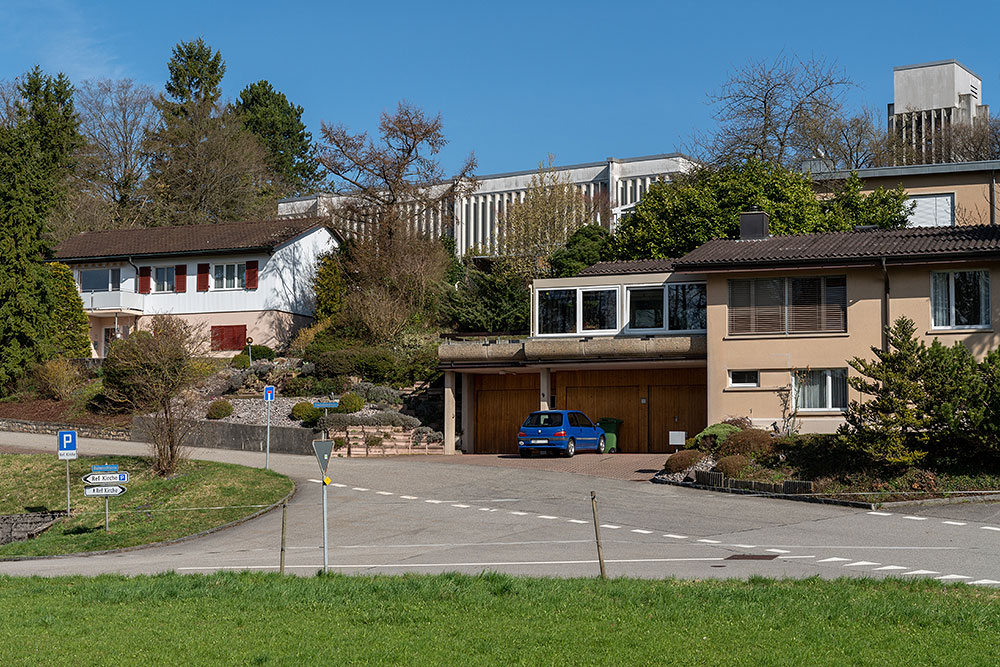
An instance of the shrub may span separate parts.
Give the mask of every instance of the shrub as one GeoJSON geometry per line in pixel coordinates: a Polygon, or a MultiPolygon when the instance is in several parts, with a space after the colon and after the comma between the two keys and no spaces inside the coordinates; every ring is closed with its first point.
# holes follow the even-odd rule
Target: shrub
{"type": "Polygon", "coordinates": [[[716,447],[724,442],[728,436],[740,430],[739,428],[730,424],[720,423],[709,426],[699,433],[694,438],[696,446],[704,451],[712,451],[716,447]]]}
{"type": "Polygon", "coordinates": [[[291,418],[302,423],[303,426],[314,426],[323,415],[324,411],[318,408],[314,408],[311,403],[303,401],[295,404],[292,409],[290,414],[291,418]]]}
{"type": "Polygon", "coordinates": [[[416,446],[422,443],[429,443],[442,442],[444,438],[442,433],[426,426],[419,426],[413,430],[413,442],[416,446]]]}
{"type": "Polygon", "coordinates": [[[420,424],[419,419],[394,411],[381,411],[368,415],[333,413],[321,417],[317,423],[320,428],[332,431],[341,431],[350,426],[397,426],[405,428],[417,428],[420,424]]]}
{"type": "Polygon", "coordinates": [[[212,402],[209,406],[206,415],[208,419],[213,420],[222,419],[233,414],[234,408],[230,401],[223,399],[219,399],[212,402]]]}
{"type": "Polygon", "coordinates": [[[669,473],[676,473],[684,471],[696,464],[705,458],[705,454],[696,449],[686,449],[675,453],[668,457],[664,466],[665,470],[669,473]]]}
{"type": "Polygon", "coordinates": [[[334,438],[334,451],[348,447],[348,442],[346,438],[334,438]]]}
{"type": "Polygon", "coordinates": [[[42,397],[61,401],[68,400],[76,389],[82,385],[83,378],[80,372],[72,362],[64,358],[55,358],[38,365],[35,369],[35,376],[39,393],[42,397]]]}
{"type": "Polygon", "coordinates": [[[747,457],[737,454],[720,458],[715,467],[716,470],[721,472],[727,477],[738,478],[743,471],[750,465],[750,461],[747,457]]]}
{"type": "Polygon", "coordinates": [[[314,390],[319,395],[324,395],[341,394],[347,388],[347,378],[344,376],[333,376],[316,381],[314,390]]]}
{"type": "Polygon", "coordinates": [[[337,413],[346,414],[356,413],[364,408],[365,402],[361,396],[352,392],[346,392],[340,397],[338,407],[333,410],[337,413]]]}
{"type": "Polygon", "coordinates": [[[371,435],[366,437],[365,444],[366,450],[382,447],[384,441],[384,437],[380,435],[371,435]]]}
{"type": "Polygon", "coordinates": [[[240,353],[236,355],[231,359],[230,364],[232,367],[245,370],[249,368],[250,364],[249,357],[245,354],[240,353]]]}
{"type": "Polygon", "coordinates": [[[314,363],[309,362],[305,362],[301,364],[299,371],[300,375],[305,376],[311,376],[315,374],[316,368],[314,363]]]}
{"type": "Polygon", "coordinates": [[[742,430],[744,430],[753,428],[752,422],[749,417],[729,417],[720,423],[734,426],[742,430]]]}
{"type": "Polygon", "coordinates": [[[693,449],[697,448],[697,442],[694,437],[689,437],[685,441],[684,449],[693,449]]]}
{"type": "Polygon", "coordinates": [[[317,354],[314,358],[315,375],[320,378],[349,375],[354,374],[354,353],[349,350],[326,350],[317,354]]]}
{"type": "Polygon", "coordinates": [[[768,432],[760,429],[747,429],[729,435],[718,448],[718,455],[722,457],[740,454],[754,459],[759,455],[766,455],[772,452],[774,448],[774,440],[768,432]]]}
{"type": "Polygon", "coordinates": [[[282,387],[282,393],[286,396],[309,396],[314,394],[316,381],[313,377],[307,376],[296,376],[286,379],[282,387]]]}
{"type": "Polygon", "coordinates": [[[275,352],[270,346],[255,344],[245,346],[241,354],[251,356],[254,361],[259,360],[265,360],[272,361],[275,357],[275,352]],[[247,354],[252,351],[252,355],[247,354]]]}
{"type": "Polygon", "coordinates": [[[362,378],[378,384],[386,383],[391,384],[399,381],[401,375],[399,361],[391,351],[380,348],[364,348],[356,353],[353,362],[353,371],[362,378]]]}
{"type": "Polygon", "coordinates": [[[369,382],[359,382],[352,387],[352,391],[362,396],[370,403],[379,403],[393,405],[398,405],[402,403],[402,393],[399,391],[390,387],[376,385],[369,382]]]}

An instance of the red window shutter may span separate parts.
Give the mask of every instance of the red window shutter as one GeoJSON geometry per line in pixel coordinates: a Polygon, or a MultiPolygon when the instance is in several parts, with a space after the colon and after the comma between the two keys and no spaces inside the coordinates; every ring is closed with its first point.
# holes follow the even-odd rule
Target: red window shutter
{"type": "Polygon", "coordinates": [[[218,351],[225,349],[224,344],[224,340],[226,327],[220,326],[211,326],[211,350],[218,351]]]}
{"type": "Polygon", "coordinates": [[[147,266],[139,267],[138,292],[144,294],[149,294],[151,290],[150,284],[151,282],[151,267],[147,266]]]}
{"type": "Polygon", "coordinates": [[[186,287],[187,267],[183,264],[175,265],[175,287],[174,291],[178,293],[182,293],[186,292],[186,287]]]}
{"type": "Polygon", "coordinates": [[[258,285],[258,261],[254,260],[255,261],[247,261],[246,266],[246,278],[245,276],[246,289],[257,289],[258,285]]]}
{"type": "Polygon", "coordinates": [[[198,292],[204,292],[209,290],[209,264],[197,264],[197,283],[196,287],[198,292]]]}
{"type": "Polygon", "coordinates": [[[247,329],[246,325],[240,325],[232,327],[234,335],[233,348],[235,350],[243,350],[247,336],[247,329]]]}

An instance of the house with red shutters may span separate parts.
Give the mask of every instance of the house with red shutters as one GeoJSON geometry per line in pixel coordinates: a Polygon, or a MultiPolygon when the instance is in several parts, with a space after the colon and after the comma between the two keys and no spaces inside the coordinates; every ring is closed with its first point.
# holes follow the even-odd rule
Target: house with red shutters
{"type": "Polygon", "coordinates": [[[105,357],[111,342],[143,326],[143,319],[158,313],[178,316],[204,332],[206,346],[216,356],[241,350],[247,338],[278,349],[283,348],[300,328],[312,322],[314,313],[313,281],[319,256],[337,248],[340,242],[325,220],[313,218],[275,220],[91,232],[82,233],[59,244],[54,259],[69,265],[73,272],[89,319],[93,356],[105,357]]]}

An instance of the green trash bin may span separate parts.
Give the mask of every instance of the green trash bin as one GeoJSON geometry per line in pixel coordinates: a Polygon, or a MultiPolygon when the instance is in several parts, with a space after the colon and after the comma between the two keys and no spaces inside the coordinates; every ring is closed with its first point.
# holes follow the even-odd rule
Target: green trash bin
{"type": "Polygon", "coordinates": [[[606,432],[606,452],[610,453],[618,451],[617,444],[617,438],[619,426],[623,423],[622,419],[610,417],[603,417],[598,420],[598,425],[606,432]]]}

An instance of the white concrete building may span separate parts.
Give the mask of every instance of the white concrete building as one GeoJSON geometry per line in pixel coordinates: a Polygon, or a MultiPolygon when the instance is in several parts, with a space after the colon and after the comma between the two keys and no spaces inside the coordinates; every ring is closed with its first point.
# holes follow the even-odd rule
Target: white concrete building
{"type": "MultiPolygon", "coordinates": [[[[523,171],[477,176],[479,184],[474,192],[455,201],[445,210],[431,212],[418,222],[419,230],[435,238],[448,235],[456,240],[456,253],[462,255],[471,249],[480,248],[489,253],[496,249],[499,221],[505,208],[515,201],[521,200],[538,172],[538,168],[523,171]]],[[[612,211],[612,220],[600,221],[611,229],[621,214],[633,208],[652,184],[658,180],[669,180],[677,174],[686,172],[697,164],[679,152],[623,159],[609,158],[605,161],[565,166],[554,168],[560,177],[576,185],[582,193],[593,200],[606,198],[612,211]]],[[[278,218],[305,216],[331,217],[339,196],[318,192],[309,196],[280,200],[278,206],[278,218]]],[[[360,229],[344,230],[357,233],[360,229]]]]}

